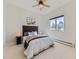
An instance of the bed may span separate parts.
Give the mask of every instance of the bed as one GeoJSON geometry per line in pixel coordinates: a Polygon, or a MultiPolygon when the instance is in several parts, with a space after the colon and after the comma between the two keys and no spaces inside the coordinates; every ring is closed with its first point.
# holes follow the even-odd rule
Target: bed
{"type": "Polygon", "coordinates": [[[53,40],[48,37],[50,36],[43,34],[39,34],[38,30],[38,26],[23,26],[22,31],[23,29],[23,41],[24,47],[25,49],[24,54],[27,58],[28,59],[32,59],[39,54],[44,51],[48,49],[49,49],[49,48],[54,46],[53,40]]]}

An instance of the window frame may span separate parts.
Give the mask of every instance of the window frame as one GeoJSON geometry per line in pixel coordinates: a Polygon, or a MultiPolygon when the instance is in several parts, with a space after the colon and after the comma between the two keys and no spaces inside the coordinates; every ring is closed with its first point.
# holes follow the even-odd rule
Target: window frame
{"type": "Polygon", "coordinates": [[[50,30],[61,31],[64,31],[64,25],[65,18],[64,15],[60,15],[62,16],[58,16],[50,19],[50,20],[50,24],[51,22],[52,19],[54,23],[55,21],[55,27],[53,28],[51,27],[51,23],[50,26],[50,30]],[[62,26],[63,26],[60,30],[58,27],[58,26],[57,22],[58,18],[62,18],[60,17],[64,17],[63,22],[62,20],[63,24],[62,26]],[[62,29],[63,30],[61,30],[61,29],[62,29]]]}

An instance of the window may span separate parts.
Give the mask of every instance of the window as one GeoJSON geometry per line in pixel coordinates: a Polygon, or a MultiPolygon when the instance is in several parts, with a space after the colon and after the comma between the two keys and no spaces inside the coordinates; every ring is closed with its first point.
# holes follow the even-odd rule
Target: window
{"type": "Polygon", "coordinates": [[[50,19],[50,30],[53,30],[64,31],[64,15],[60,15],[62,16],[55,17],[50,19]]]}

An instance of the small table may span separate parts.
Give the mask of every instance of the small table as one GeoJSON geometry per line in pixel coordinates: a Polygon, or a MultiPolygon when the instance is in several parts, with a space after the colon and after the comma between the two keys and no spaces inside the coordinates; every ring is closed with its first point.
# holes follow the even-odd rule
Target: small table
{"type": "Polygon", "coordinates": [[[17,45],[22,44],[22,43],[23,39],[22,41],[22,36],[16,36],[16,43],[17,45]]]}

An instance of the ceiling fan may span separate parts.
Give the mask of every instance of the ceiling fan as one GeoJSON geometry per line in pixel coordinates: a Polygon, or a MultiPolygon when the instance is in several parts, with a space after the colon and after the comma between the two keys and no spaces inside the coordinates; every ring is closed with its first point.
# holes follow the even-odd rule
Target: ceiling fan
{"type": "Polygon", "coordinates": [[[37,4],[32,6],[33,7],[34,7],[38,6],[40,9],[41,11],[43,8],[44,7],[48,7],[49,9],[50,5],[45,4],[46,0],[36,0],[37,4]]]}

